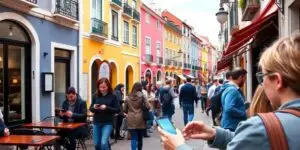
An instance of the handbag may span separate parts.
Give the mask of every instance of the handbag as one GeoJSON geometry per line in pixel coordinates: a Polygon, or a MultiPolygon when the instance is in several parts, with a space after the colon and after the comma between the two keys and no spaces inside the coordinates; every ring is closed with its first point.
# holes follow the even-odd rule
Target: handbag
{"type": "Polygon", "coordinates": [[[151,120],[151,117],[149,109],[146,107],[145,101],[145,97],[143,95],[142,100],[142,105],[141,109],[142,107],[143,118],[145,121],[150,120],[151,120]]]}

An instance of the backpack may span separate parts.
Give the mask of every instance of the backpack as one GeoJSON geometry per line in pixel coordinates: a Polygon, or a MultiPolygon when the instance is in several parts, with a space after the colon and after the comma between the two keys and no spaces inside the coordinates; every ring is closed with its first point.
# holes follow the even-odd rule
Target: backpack
{"type": "Polygon", "coordinates": [[[219,113],[221,112],[222,104],[222,100],[221,102],[222,95],[225,90],[226,89],[221,89],[223,90],[219,90],[214,94],[215,95],[211,97],[211,107],[214,112],[219,113]]]}
{"type": "MultiPolygon", "coordinates": [[[[282,125],[278,117],[276,116],[274,112],[269,112],[271,113],[261,113],[257,114],[262,120],[266,129],[267,134],[269,141],[270,146],[270,150],[289,150],[289,147],[287,139],[282,125]]],[[[283,113],[288,113],[297,116],[299,119],[300,117],[300,109],[298,108],[292,108],[288,109],[282,110],[277,111],[283,113]]]]}
{"type": "Polygon", "coordinates": [[[166,105],[165,106],[172,104],[173,97],[172,96],[169,92],[171,88],[167,89],[162,89],[164,90],[162,96],[161,95],[162,100],[161,98],[162,102],[161,100],[162,105],[166,105]]]}

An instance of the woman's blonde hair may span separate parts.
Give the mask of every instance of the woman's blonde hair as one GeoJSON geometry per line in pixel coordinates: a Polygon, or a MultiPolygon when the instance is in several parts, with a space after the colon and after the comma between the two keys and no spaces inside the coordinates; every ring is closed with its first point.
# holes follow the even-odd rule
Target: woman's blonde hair
{"type": "Polygon", "coordinates": [[[258,113],[264,113],[271,112],[275,109],[273,109],[271,104],[264,91],[262,86],[258,86],[254,94],[252,101],[250,105],[249,112],[249,116],[251,117],[258,113]]]}
{"type": "Polygon", "coordinates": [[[267,73],[276,73],[274,72],[281,74],[283,79],[283,86],[288,87],[290,87],[294,92],[299,93],[300,93],[300,79],[299,81],[300,73],[300,33],[299,35],[298,33],[291,36],[279,39],[273,45],[268,48],[263,52],[259,62],[259,66],[261,66],[266,72],[267,73]]]}

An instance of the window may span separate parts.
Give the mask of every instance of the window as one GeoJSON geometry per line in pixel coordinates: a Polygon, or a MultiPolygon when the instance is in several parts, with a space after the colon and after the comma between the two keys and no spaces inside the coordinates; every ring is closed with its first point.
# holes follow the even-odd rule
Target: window
{"type": "Polygon", "coordinates": [[[136,0],[133,0],[132,3],[132,8],[135,9],[136,9],[136,0]]]}
{"type": "Polygon", "coordinates": [[[149,13],[146,13],[146,23],[150,24],[150,17],[149,13]]]}
{"type": "Polygon", "coordinates": [[[165,31],[164,32],[165,39],[169,38],[168,37],[168,33],[169,32],[165,31]]]}
{"type": "Polygon", "coordinates": [[[133,26],[132,37],[133,46],[137,46],[137,27],[135,26],[133,26]]]}
{"type": "Polygon", "coordinates": [[[116,41],[118,41],[118,13],[113,10],[112,11],[112,39],[116,41]]]}
{"type": "Polygon", "coordinates": [[[156,56],[159,57],[162,55],[160,54],[161,52],[160,53],[161,47],[161,43],[157,41],[156,44],[156,56]]]}
{"type": "Polygon", "coordinates": [[[151,39],[148,37],[145,38],[145,42],[146,46],[145,44],[145,50],[146,54],[151,55],[151,39]]]}
{"type": "Polygon", "coordinates": [[[157,29],[160,30],[161,29],[161,25],[159,20],[157,20],[157,29]]]}
{"type": "Polygon", "coordinates": [[[129,43],[129,25],[127,21],[124,21],[124,43],[130,44],[129,43]]]}
{"type": "Polygon", "coordinates": [[[102,20],[102,0],[93,0],[92,13],[92,18],[96,18],[97,19],[102,20]]]}

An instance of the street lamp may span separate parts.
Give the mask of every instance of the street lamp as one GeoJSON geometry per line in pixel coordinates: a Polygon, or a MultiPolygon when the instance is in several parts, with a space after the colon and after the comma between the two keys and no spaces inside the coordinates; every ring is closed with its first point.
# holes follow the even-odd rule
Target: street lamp
{"type": "Polygon", "coordinates": [[[216,14],[217,20],[220,24],[224,24],[228,19],[228,12],[226,11],[225,10],[222,6],[216,14]]]}

